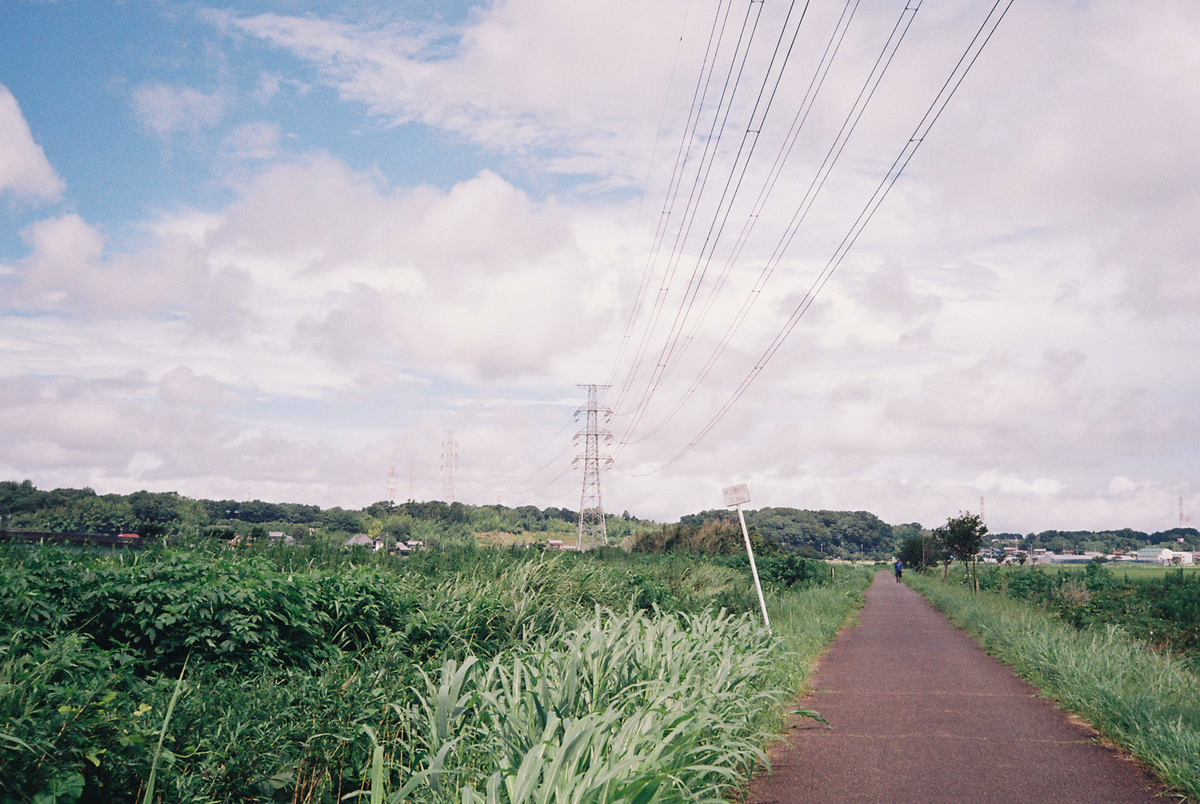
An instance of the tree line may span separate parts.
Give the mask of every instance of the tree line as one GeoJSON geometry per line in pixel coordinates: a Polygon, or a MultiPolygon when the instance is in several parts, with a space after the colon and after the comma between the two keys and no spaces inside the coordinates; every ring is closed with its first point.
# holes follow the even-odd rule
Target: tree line
{"type": "MultiPolygon", "coordinates": [[[[359,509],[254,500],[192,499],[173,492],[136,491],[130,494],[99,494],[90,488],[41,490],[27,481],[0,481],[0,514],[11,528],[104,534],[133,533],[143,536],[187,534],[226,538],[282,532],[296,539],[333,538],[343,534],[365,533],[394,541],[469,540],[479,533],[538,534],[540,538],[568,538],[577,528],[578,512],[569,508],[525,506],[475,505],[441,501],[376,502],[359,509]]],[[[870,512],[768,507],[744,512],[756,550],[778,549],[811,558],[886,560],[899,554],[905,544],[924,544],[926,555],[935,541],[934,530],[915,522],[891,526],[870,512]]],[[[743,548],[736,516],[725,508],[685,515],[675,524],[663,524],[629,515],[607,515],[607,528],[612,543],[629,540],[634,549],[644,552],[736,553],[743,548]]],[[[1030,554],[1036,547],[1058,552],[1133,550],[1160,543],[1178,549],[1200,550],[1200,532],[1193,528],[1177,528],[1150,534],[1129,529],[1102,531],[1045,531],[1027,534],[993,533],[981,547],[984,552],[1008,543],[1030,554]]]]}
{"type": "MultiPolygon", "coordinates": [[[[256,537],[277,531],[300,541],[343,538],[348,534],[364,533],[393,541],[470,540],[479,532],[563,535],[575,532],[579,512],[567,508],[524,506],[513,508],[497,505],[474,506],[460,502],[429,501],[375,502],[361,509],[325,508],[309,504],[187,498],[175,492],[136,491],[130,494],[99,494],[90,488],[41,490],[28,481],[0,481],[0,514],[8,528],[56,532],[105,534],[132,533],[144,537],[183,535],[230,539],[237,535],[256,537]]],[[[607,526],[611,537],[619,540],[640,528],[654,525],[627,514],[608,516],[607,526]]]]}

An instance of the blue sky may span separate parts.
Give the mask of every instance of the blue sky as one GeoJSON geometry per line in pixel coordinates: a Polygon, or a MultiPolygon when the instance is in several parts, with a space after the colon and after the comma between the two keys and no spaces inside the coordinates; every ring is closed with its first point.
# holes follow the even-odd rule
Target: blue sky
{"type": "MultiPolygon", "coordinates": [[[[7,86],[21,101],[26,118],[39,133],[38,141],[70,189],[65,202],[88,219],[119,231],[122,226],[163,209],[181,206],[211,208],[230,201],[232,194],[213,164],[219,143],[240,125],[268,119],[288,133],[281,146],[292,154],[315,148],[333,151],[355,169],[378,168],[390,183],[451,185],[476,173],[490,161],[418,124],[399,125],[367,116],[362,108],[339,102],[335,89],[322,85],[302,63],[254,41],[233,41],[208,20],[202,5],[154,2],[90,3],[45,3],[16,1],[0,8],[0,24],[6,32],[6,46],[0,54],[0,68],[7,86]],[[160,83],[220,97],[220,118],[202,126],[202,136],[183,129],[159,135],[140,120],[130,92],[141,85],[160,83]],[[282,85],[269,96],[262,81],[276,77],[282,85]]],[[[440,3],[435,17],[425,3],[392,4],[419,14],[415,19],[450,24],[469,13],[466,4],[440,3]]],[[[18,257],[22,248],[12,228],[5,226],[5,257],[18,257]]],[[[352,10],[357,19],[372,19],[383,4],[360,4],[352,10]]],[[[242,14],[294,5],[265,3],[240,9],[242,14]]],[[[304,4],[314,14],[338,4],[304,4]]],[[[38,213],[24,210],[26,223],[38,213]]]]}
{"type": "Polygon", "coordinates": [[[609,507],[664,519],[717,505],[722,486],[749,481],[756,504],[872,510],[890,521],[937,522],[986,498],[992,530],[1127,526],[1153,530],[1176,524],[1179,500],[1200,509],[1196,461],[1200,284],[1194,266],[1200,198],[1200,92],[1194,80],[1200,11],[1179,4],[1018,0],[884,204],[767,367],[704,438],[688,449],[780,331],[902,147],[988,11],[973,3],[860,5],[777,178],[771,171],[844,4],[812,3],[765,123],[754,123],[754,90],[772,75],[771,44],[790,24],[783,5],[730,4],[732,31],[747,12],[763,14],[729,107],[715,105],[734,40],[722,44],[705,103],[693,106],[716,2],[565,4],[534,0],[475,3],[346,3],[16,2],[0,5],[0,138],[0,422],[0,476],[108,491],[152,490],[360,506],[384,497],[388,467],[413,474],[418,498],[441,494],[438,458],[447,429],[458,441],[461,500],[578,506],[571,418],[585,383],[612,380],[616,464],[605,480],[609,507]],[[843,149],[838,131],[897,19],[911,25],[843,149]],[[778,259],[770,256],[831,146],[839,155],[796,237],[778,259]],[[738,144],[747,128],[761,133],[740,185],[738,144]],[[672,165],[687,153],[674,202],[672,165]],[[727,119],[720,141],[705,127],[727,119]]]}

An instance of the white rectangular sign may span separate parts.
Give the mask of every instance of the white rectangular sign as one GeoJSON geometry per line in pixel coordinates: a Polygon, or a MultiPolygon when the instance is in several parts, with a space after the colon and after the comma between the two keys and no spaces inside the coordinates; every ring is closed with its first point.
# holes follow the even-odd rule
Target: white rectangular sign
{"type": "Polygon", "coordinates": [[[740,484],[723,490],[725,505],[731,507],[750,502],[750,496],[746,484],[740,484]]]}

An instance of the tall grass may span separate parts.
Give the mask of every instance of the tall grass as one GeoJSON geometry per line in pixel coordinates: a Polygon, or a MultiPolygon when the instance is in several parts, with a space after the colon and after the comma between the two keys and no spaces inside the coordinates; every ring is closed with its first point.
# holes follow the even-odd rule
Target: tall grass
{"type": "Polygon", "coordinates": [[[766,633],[753,615],[702,614],[652,618],[641,611],[619,616],[597,610],[590,621],[558,640],[544,640],[526,654],[498,657],[488,664],[447,662],[436,676],[425,676],[406,734],[423,748],[420,767],[397,769],[394,785],[406,784],[388,800],[460,801],[466,804],[546,804],[550,802],[629,802],[720,801],[766,759],[763,747],[777,729],[785,706],[802,688],[817,654],[832,640],[858,602],[871,574],[866,571],[848,576],[839,586],[772,593],[769,605],[777,622],[775,639],[766,633]]]}
{"type": "Polygon", "coordinates": [[[838,576],[837,583],[829,586],[816,586],[793,591],[769,593],[767,600],[769,616],[775,633],[786,658],[775,666],[778,682],[795,695],[803,692],[816,660],[822,652],[833,640],[850,615],[860,607],[863,600],[862,593],[874,577],[875,569],[870,567],[856,567],[848,569],[838,576]]]}
{"type": "Polygon", "coordinates": [[[652,618],[642,613],[618,615],[598,611],[590,621],[558,640],[543,641],[527,653],[482,663],[446,664],[437,677],[427,679],[412,726],[412,738],[424,745],[425,760],[417,772],[428,780],[421,800],[455,800],[521,804],[550,801],[677,801],[716,800],[722,790],[746,774],[762,753],[764,714],[787,693],[767,684],[775,649],[769,637],[747,617],[710,614],[652,618]]]}
{"type": "Polygon", "coordinates": [[[285,801],[330,804],[360,793],[369,800],[487,802],[635,800],[649,802],[711,799],[744,778],[788,701],[802,685],[813,655],[836,633],[866,580],[832,588],[776,588],[769,597],[777,637],[762,633],[747,572],[697,557],[631,556],[615,551],[586,556],[475,549],[422,554],[408,559],[280,550],[201,549],[122,556],[45,548],[36,552],[0,550],[0,801],[25,802],[39,795],[134,803],[150,788],[157,801],[285,801]],[[187,684],[175,681],[187,660],[187,684]]]}
{"type": "Polygon", "coordinates": [[[1150,650],[1114,625],[1076,630],[1045,611],[986,592],[974,596],[965,589],[914,574],[905,576],[908,583],[1017,672],[1069,710],[1078,714],[1116,743],[1123,746],[1149,766],[1165,783],[1200,801],[1200,697],[1198,680],[1178,659],[1150,650]]]}

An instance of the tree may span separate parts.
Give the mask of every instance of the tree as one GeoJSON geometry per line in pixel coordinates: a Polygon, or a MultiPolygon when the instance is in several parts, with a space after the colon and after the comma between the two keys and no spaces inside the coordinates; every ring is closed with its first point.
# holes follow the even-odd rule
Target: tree
{"type": "Polygon", "coordinates": [[[929,567],[937,565],[944,557],[943,545],[937,538],[927,533],[923,534],[918,532],[905,538],[896,556],[908,567],[923,570],[929,567]]]}
{"type": "Polygon", "coordinates": [[[982,538],[988,531],[979,515],[962,512],[958,516],[949,518],[946,524],[936,529],[935,533],[948,556],[947,565],[955,559],[961,560],[971,576],[973,589],[978,592],[977,572],[973,571],[973,563],[980,550],[982,538]]]}
{"type": "Polygon", "coordinates": [[[356,533],[360,531],[363,525],[361,517],[357,514],[338,507],[333,507],[326,511],[323,518],[323,524],[326,530],[332,532],[339,532],[356,533]]]}

